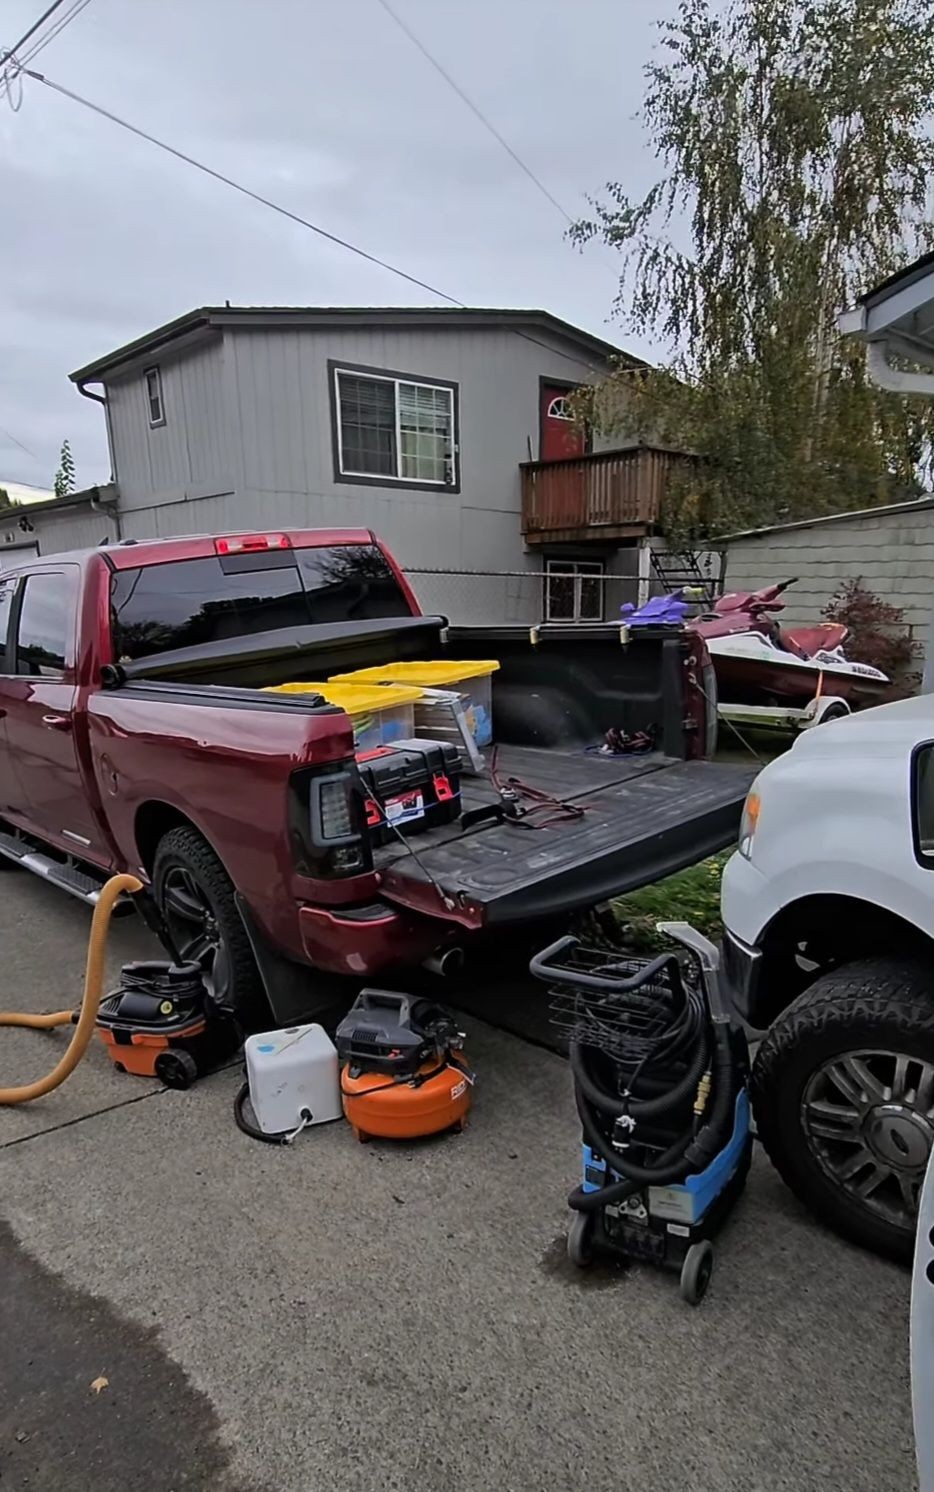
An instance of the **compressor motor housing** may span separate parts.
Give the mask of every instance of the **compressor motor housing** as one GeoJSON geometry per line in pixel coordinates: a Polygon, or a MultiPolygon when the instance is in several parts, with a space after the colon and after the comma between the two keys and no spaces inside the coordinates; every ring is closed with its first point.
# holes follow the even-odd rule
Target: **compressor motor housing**
{"type": "Polygon", "coordinates": [[[462,1056],[464,1036],[452,1015],[430,1000],[385,990],[365,989],[337,1028],[336,1041],[341,1064],[341,1092],[345,1116],[361,1141],[372,1137],[408,1139],[464,1127],[470,1105],[473,1077],[462,1056]]]}

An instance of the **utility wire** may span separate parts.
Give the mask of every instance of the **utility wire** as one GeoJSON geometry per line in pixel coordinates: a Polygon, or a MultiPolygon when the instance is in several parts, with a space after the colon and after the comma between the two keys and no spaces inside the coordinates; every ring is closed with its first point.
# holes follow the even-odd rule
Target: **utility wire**
{"type": "Polygon", "coordinates": [[[564,219],[568,225],[573,224],[573,218],[451,75],[431,53],[411,28],[390,5],[388,0],[377,0],[380,5],[412,43],[502,147],[518,167],[564,219]]]}
{"type": "Polygon", "coordinates": [[[53,25],[49,30],[35,40],[21,56],[8,54],[9,61],[0,62],[0,100],[7,97],[14,112],[19,112],[22,100],[22,74],[25,67],[87,7],[91,0],[72,0],[70,7],[53,25]],[[14,88],[18,84],[16,102],[14,102],[14,88]]]}
{"type": "MultiPolygon", "coordinates": [[[[35,460],[39,459],[34,452],[19,440],[10,432],[0,426],[0,434],[17,446],[26,454],[35,460]]],[[[19,485],[34,485],[27,483],[22,483],[19,485]]]]}
{"type": "Polygon", "coordinates": [[[91,0],[73,0],[71,7],[48,31],[34,42],[22,57],[16,59],[22,67],[31,61],[75,19],[89,4],[91,0]]]}
{"type": "Polygon", "coordinates": [[[256,202],[287,218],[327,240],[400,277],[433,295],[461,308],[466,308],[464,303],[417,277],[372,254],[262,195],[123,119],[117,115],[28,68],[23,68],[25,75],[104,118],[256,202]]]}
{"type": "MultiPolygon", "coordinates": [[[[28,77],[113,123],[256,202],[371,263],[397,276],[460,309],[468,309],[466,303],[308,220],[132,124],[106,109],[29,68],[22,68],[21,74],[28,77]]],[[[518,337],[594,372],[593,362],[560,350],[517,328],[510,328],[518,337]]]]}
{"type": "Polygon", "coordinates": [[[13,46],[4,52],[0,59],[0,66],[6,63],[30,39],[64,2],[64,0],[55,0],[13,46]]]}

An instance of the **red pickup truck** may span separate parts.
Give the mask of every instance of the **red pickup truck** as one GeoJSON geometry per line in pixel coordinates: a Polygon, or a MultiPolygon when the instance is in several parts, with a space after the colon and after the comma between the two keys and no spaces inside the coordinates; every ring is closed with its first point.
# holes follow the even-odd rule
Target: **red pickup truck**
{"type": "Polygon", "coordinates": [[[323,530],[123,542],[86,552],[41,558],[0,574],[0,866],[16,862],[91,903],[105,874],[129,869],[147,881],[178,948],[203,963],[218,996],[243,1011],[266,994],[278,1019],[292,1019],[313,985],[307,968],[362,977],[436,958],[498,928],[555,919],[647,882],[726,845],[734,838],[750,773],[705,759],[712,731],[712,676],[697,638],[668,629],[623,632],[618,625],[453,628],[441,617],[425,617],[392,556],[369,531],[323,530]],[[261,687],[380,663],[444,657],[500,660],[493,697],[499,773],[585,810],[577,817],[540,815],[519,823],[496,812],[500,793],[489,773],[462,779],[467,819],[434,828],[404,843],[374,844],[368,831],[349,717],[316,695],[263,694],[261,687]],[[596,750],[610,727],[654,731],[658,749],[642,755],[603,756],[596,750]]]}

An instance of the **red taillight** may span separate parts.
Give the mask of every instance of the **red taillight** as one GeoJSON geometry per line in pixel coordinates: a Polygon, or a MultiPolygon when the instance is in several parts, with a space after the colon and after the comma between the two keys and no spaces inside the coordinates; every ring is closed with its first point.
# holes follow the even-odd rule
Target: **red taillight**
{"type": "Polygon", "coordinates": [[[220,555],[228,555],[291,548],[291,542],[288,535],[280,533],[270,534],[249,534],[238,536],[219,538],[215,540],[215,552],[220,555]]]}

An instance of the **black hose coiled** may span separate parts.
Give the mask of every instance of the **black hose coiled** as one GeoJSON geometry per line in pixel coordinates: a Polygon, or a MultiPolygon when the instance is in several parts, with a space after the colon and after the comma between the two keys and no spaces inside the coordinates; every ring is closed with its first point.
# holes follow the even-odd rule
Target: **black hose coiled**
{"type": "MultiPolygon", "coordinates": [[[[599,1027],[599,1007],[588,1009],[587,1041],[572,1039],[569,1050],[577,1107],[586,1143],[620,1179],[594,1191],[576,1188],[567,1201],[574,1210],[588,1212],[619,1202],[647,1185],[664,1185],[682,1180],[689,1173],[702,1171],[724,1145],[732,1129],[735,1095],[734,1062],[729,1025],[724,1022],[711,1023],[703,994],[683,987],[678,974],[673,972],[672,999],[667,1003],[668,1025],[649,1040],[628,1041],[617,1032],[604,1052],[595,1046],[595,1025],[599,1027]],[[640,1123],[676,1120],[679,1112],[684,1115],[684,1132],[651,1164],[639,1164],[612,1143],[607,1134],[621,1117],[631,1117],[636,1134],[640,1123]],[[705,1072],[710,1073],[713,1096],[704,1123],[698,1128],[691,1101],[705,1072]]],[[[612,1018],[613,1002],[605,1002],[606,1021],[612,1018]]]]}

